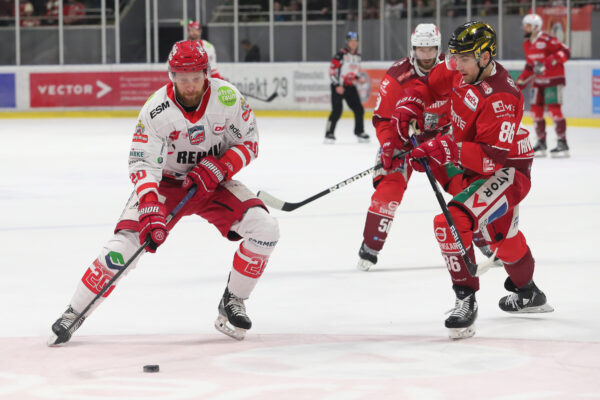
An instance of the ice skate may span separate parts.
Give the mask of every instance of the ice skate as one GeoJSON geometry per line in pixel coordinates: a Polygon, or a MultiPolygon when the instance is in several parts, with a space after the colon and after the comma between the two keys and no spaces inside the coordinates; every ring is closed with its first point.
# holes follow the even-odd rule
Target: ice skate
{"type": "Polygon", "coordinates": [[[547,302],[545,294],[538,288],[532,280],[528,284],[521,288],[518,288],[508,276],[504,285],[507,291],[513,292],[510,295],[502,297],[499,302],[499,307],[504,311],[510,313],[541,313],[552,312],[555,310],[547,302]]]}
{"type": "Polygon", "coordinates": [[[537,144],[533,147],[534,153],[534,157],[544,157],[547,155],[546,150],[547,152],[547,148],[545,140],[538,140],[537,144]]]}
{"type": "Polygon", "coordinates": [[[75,326],[72,326],[73,321],[79,316],[70,305],[58,320],[55,321],[51,328],[52,331],[50,336],[47,341],[47,346],[55,346],[69,341],[72,335],[81,325],[85,319],[85,317],[83,317],[77,322],[75,326]]]}
{"type": "Polygon", "coordinates": [[[359,143],[369,143],[370,141],[370,136],[367,134],[363,132],[361,133],[355,134],[357,138],[359,143]]]}
{"type": "Polygon", "coordinates": [[[324,144],[334,144],[336,140],[335,135],[332,133],[329,132],[325,134],[324,144]]]}
{"type": "Polygon", "coordinates": [[[377,256],[377,252],[367,247],[363,242],[359,250],[359,260],[357,265],[357,269],[364,271],[368,271],[372,266],[376,264],[378,260],[377,256]]]}
{"type": "Polygon", "coordinates": [[[243,340],[247,330],[251,329],[252,323],[246,313],[244,302],[244,300],[234,295],[226,288],[218,307],[219,315],[215,323],[215,328],[221,332],[237,340],[243,340]]]}
{"type": "Polygon", "coordinates": [[[475,296],[475,291],[468,287],[454,285],[453,288],[456,294],[455,307],[449,311],[451,314],[445,321],[445,325],[448,330],[448,334],[450,338],[455,340],[469,338],[475,335],[475,327],[474,323],[477,316],[478,307],[475,296]]]}
{"type": "Polygon", "coordinates": [[[566,140],[560,139],[558,139],[557,143],[557,147],[555,148],[550,151],[550,156],[553,158],[566,158],[570,157],[569,150],[569,148],[566,142],[566,140]]]}

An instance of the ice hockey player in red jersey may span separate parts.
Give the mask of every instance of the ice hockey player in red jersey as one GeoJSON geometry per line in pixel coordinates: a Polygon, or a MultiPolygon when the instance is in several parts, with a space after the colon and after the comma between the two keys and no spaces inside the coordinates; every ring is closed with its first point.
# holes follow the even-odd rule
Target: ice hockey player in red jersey
{"type": "MultiPolygon", "coordinates": [[[[363,235],[363,241],[359,250],[359,260],[357,266],[359,270],[367,271],[377,262],[379,253],[383,248],[397,209],[401,202],[413,169],[406,163],[404,158],[391,159],[403,149],[408,149],[412,147],[408,137],[399,137],[396,122],[393,116],[396,104],[402,91],[415,85],[419,77],[426,76],[429,72],[443,57],[441,53],[441,35],[435,24],[418,24],[411,36],[411,51],[410,56],[399,60],[390,67],[380,84],[379,94],[374,112],[373,123],[381,146],[376,157],[376,163],[383,162],[383,170],[375,171],[373,184],[375,189],[367,215],[363,235]]],[[[450,127],[449,101],[444,99],[433,103],[425,111],[425,132],[431,138],[437,133],[445,133],[450,127]]]]}
{"type": "Polygon", "coordinates": [[[542,32],[542,18],[536,14],[529,14],[523,18],[523,28],[526,38],[523,44],[523,48],[526,58],[525,68],[517,80],[517,84],[522,90],[532,81],[531,113],[533,117],[537,141],[534,150],[536,156],[545,156],[547,148],[546,139],[546,123],[544,117],[544,109],[546,105],[549,113],[553,120],[557,137],[557,146],[549,152],[552,157],[569,157],[569,151],[566,138],[566,121],[562,113],[561,106],[563,99],[563,91],[566,83],[565,76],[564,63],[570,58],[570,50],[558,39],[542,32]]]}
{"type": "MultiPolygon", "coordinates": [[[[217,228],[223,237],[233,241],[243,239],[233,257],[233,262],[225,290],[218,306],[218,316],[214,326],[220,331],[241,341],[252,324],[245,310],[244,300],[248,298],[256,285],[279,238],[278,223],[267,211],[263,203],[244,185],[233,178],[236,173],[256,158],[258,151],[258,135],[255,117],[249,105],[233,85],[218,79],[207,79],[208,56],[198,41],[186,40],[174,44],[168,60],[170,82],[155,92],[141,109],[131,144],[129,159],[129,173],[134,189],[116,226],[113,237],[104,245],[99,255],[86,270],[78,285],[67,309],[52,325],[48,345],[57,345],[69,341],[73,333],[88,316],[114,289],[114,284],[73,327],[74,321],[140,247],[151,240],[145,251],[152,253],[165,241],[171,229],[185,215],[199,215],[217,228]],[[192,185],[196,185],[197,192],[171,221],[166,218],[184,197],[192,185]]],[[[207,238],[201,238],[193,250],[209,252],[207,238]]],[[[199,257],[198,268],[210,268],[210,257],[199,257]]],[[[125,270],[117,282],[139,263],[139,256],[125,270]]],[[[164,265],[164,273],[169,274],[169,265],[164,265]]]]}
{"type": "Polygon", "coordinates": [[[360,143],[368,143],[370,139],[369,135],[364,132],[364,111],[357,88],[355,84],[361,79],[359,75],[360,69],[361,56],[358,52],[359,40],[357,32],[348,32],[346,36],[346,46],[338,51],[334,56],[331,62],[329,71],[331,83],[331,96],[332,110],[328,118],[324,143],[331,144],[335,143],[335,131],[336,125],[342,113],[344,99],[353,112],[355,120],[354,133],[360,143]]]}
{"type": "Polygon", "coordinates": [[[214,46],[209,41],[201,39],[202,26],[199,22],[195,21],[190,21],[187,26],[188,40],[195,40],[199,41],[205,50],[208,56],[209,62],[209,76],[212,78],[216,78],[226,80],[218,71],[216,56],[216,50],[214,46]]]}
{"type": "MultiPolygon", "coordinates": [[[[499,305],[502,310],[511,313],[553,312],[544,294],[533,282],[534,259],[524,236],[518,229],[519,215],[519,204],[527,194],[531,186],[530,175],[533,153],[527,131],[520,128],[522,114],[523,96],[506,70],[496,60],[496,33],[489,24],[482,22],[468,22],[455,29],[449,42],[450,57],[435,67],[412,88],[404,91],[404,96],[397,104],[399,135],[408,136],[410,120],[416,120],[419,126],[423,126],[425,106],[450,96],[453,135],[440,136],[424,143],[411,151],[410,162],[415,170],[424,171],[419,161],[425,159],[432,167],[455,163],[462,167],[464,172],[451,178],[459,181],[463,188],[448,204],[448,208],[471,259],[475,259],[471,238],[479,230],[487,242],[503,262],[508,275],[504,287],[512,293],[500,299],[499,305]]],[[[478,310],[475,294],[479,289],[479,278],[470,275],[451,233],[450,228],[443,214],[434,217],[434,232],[450,274],[456,296],[455,306],[445,323],[451,338],[456,339],[471,337],[476,333],[474,324],[478,310]]]]}

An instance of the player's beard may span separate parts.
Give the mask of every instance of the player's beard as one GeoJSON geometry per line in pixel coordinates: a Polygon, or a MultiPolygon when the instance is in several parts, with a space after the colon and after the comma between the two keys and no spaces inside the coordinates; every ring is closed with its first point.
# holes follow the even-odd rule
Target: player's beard
{"type": "Polygon", "coordinates": [[[524,35],[525,38],[530,38],[532,36],[532,32],[525,32],[524,35]]]}
{"type": "Polygon", "coordinates": [[[418,60],[417,58],[417,63],[419,67],[423,72],[427,72],[432,69],[435,64],[435,59],[418,60]],[[427,63],[427,65],[423,64],[426,63],[427,63]]]}

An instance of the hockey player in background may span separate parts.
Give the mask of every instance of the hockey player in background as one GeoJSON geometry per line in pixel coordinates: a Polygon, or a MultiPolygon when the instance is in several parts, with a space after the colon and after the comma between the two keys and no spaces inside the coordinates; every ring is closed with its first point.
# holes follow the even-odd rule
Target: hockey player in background
{"type": "Polygon", "coordinates": [[[196,21],[190,21],[187,26],[188,40],[195,40],[199,41],[205,50],[208,56],[209,64],[209,76],[212,78],[216,78],[226,80],[218,71],[217,66],[216,55],[216,51],[214,47],[211,43],[206,40],[201,39],[202,27],[200,23],[196,21]]]}
{"type": "Polygon", "coordinates": [[[359,40],[357,32],[348,32],[346,36],[346,45],[335,54],[330,65],[331,93],[332,110],[329,116],[327,123],[325,137],[325,143],[331,144],[335,143],[335,131],[336,125],[342,113],[344,99],[353,112],[355,120],[354,132],[359,142],[367,143],[370,139],[368,135],[364,132],[364,111],[358,91],[355,85],[359,79],[361,56],[358,52],[359,40]]]}
{"type": "MultiPolygon", "coordinates": [[[[511,313],[549,312],[554,310],[546,301],[546,297],[533,281],[534,259],[524,236],[518,229],[519,205],[531,187],[530,175],[533,153],[526,130],[520,129],[523,106],[523,96],[506,70],[496,60],[496,33],[489,24],[482,22],[469,22],[457,27],[449,42],[450,57],[432,69],[428,76],[419,81],[413,88],[406,89],[397,106],[399,134],[404,137],[408,135],[410,121],[416,119],[418,126],[423,126],[425,108],[439,99],[450,97],[452,118],[453,135],[439,136],[422,144],[411,151],[410,163],[415,170],[424,171],[418,160],[425,159],[431,166],[442,166],[452,162],[462,166],[464,172],[451,178],[464,188],[448,203],[448,208],[471,260],[475,259],[472,242],[474,232],[481,230],[485,239],[503,262],[508,275],[504,287],[512,293],[500,299],[499,305],[502,310],[511,313]]],[[[439,213],[434,219],[434,233],[451,276],[456,299],[454,308],[445,322],[450,338],[457,339],[471,337],[476,333],[474,324],[478,310],[475,294],[479,289],[479,278],[470,276],[444,215],[439,213]]]]}
{"type": "Polygon", "coordinates": [[[544,109],[546,105],[549,113],[553,120],[557,137],[557,146],[549,152],[552,157],[569,157],[569,151],[566,138],[566,121],[561,110],[565,80],[564,63],[570,58],[570,50],[560,40],[542,32],[542,18],[536,14],[530,14],[523,17],[523,28],[526,38],[523,44],[523,48],[526,58],[526,64],[524,69],[517,80],[517,84],[522,91],[531,80],[532,83],[531,113],[533,117],[537,141],[534,150],[536,156],[546,156],[547,145],[546,140],[546,123],[544,117],[544,109]]]}
{"type": "MultiPolygon", "coordinates": [[[[411,36],[412,49],[409,56],[397,61],[389,68],[380,85],[378,98],[374,112],[373,123],[381,146],[375,162],[382,162],[384,170],[375,170],[373,184],[375,188],[367,214],[357,268],[366,272],[377,262],[379,253],[383,248],[397,209],[401,202],[413,169],[406,163],[404,158],[392,159],[403,149],[408,149],[412,147],[408,136],[402,137],[398,135],[397,121],[394,117],[395,106],[402,91],[415,85],[419,77],[426,76],[429,72],[444,56],[441,52],[441,35],[435,24],[418,24],[411,36]]],[[[450,118],[449,101],[445,99],[431,104],[425,111],[424,137],[432,138],[438,133],[446,133],[450,127],[450,118]]]]}
{"type": "MultiPolygon", "coordinates": [[[[170,231],[182,216],[199,215],[217,228],[223,237],[233,241],[243,239],[233,257],[233,262],[226,288],[218,306],[218,316],[215,327],[220,331],[241,341],[252,323],[246,312],[244,301],[249,297],[258,281],[279,238],[278,223],[267,211],[263,203],[240,182],[233,179],[236,173],[256,158],[258,151],[258,135],[255,118],[252,109],[234,86],[220,79],[207,79],[208,55],[197,41],[179,41],[174,45],[168,60],[170,82],[155,92],[141,109],[131,144],[129,159],[129,171],[134,190],[116,226],[113,237],[104,246],[99,255],[87,269],[79,283],[67,309],[52,326],[48,345],[55,345],[67,342],[73,333],[100,302],[113,291],[114,285],[94,305],[74,327],[70,325],[140,246],[150,239],[146,251],[152,253],[165,241],[170,231]],[[197,185],[197,192],[168,224],[166,218],[193,185],[197,185]]],[[[137,265],[139,258],[131,264],[122,277],[137,265]]],[[[199,263],[199,268],[211,260],[205,257],[199,263]]]]}

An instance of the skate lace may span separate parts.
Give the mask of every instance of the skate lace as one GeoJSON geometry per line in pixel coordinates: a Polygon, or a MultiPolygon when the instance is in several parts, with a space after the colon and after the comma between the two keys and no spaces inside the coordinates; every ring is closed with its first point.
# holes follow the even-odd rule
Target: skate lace
{"type": "Polygon", "coordinates": [[[466,316],[469,311],[469,305],[470,297],[472,296],[469,296],[464,299],[462,299],[456,298],[454,308],[447,311],[445,314],[451,313],[450,316],[451,317],[455,316],[456,317],[462,318],[466,316]]]}
{"type": "Polygon", "coordinates": [[[513,307],[511,308],[519,309],[521,308],[518,303],[519,297],[520,296],[516,293],[511,293],[510,295],[506,296],[504,303],[507,305],[513,307]]]}
{"type": "Polygon", "coordinates": [[[66,329],[71,328],[71,330],[73,330],[77,329],[80,324],[81,326],[81,324],[85,318],[85,317],[82,318],[78,321],[77,326],[73,326],[72,324],[78,316],[79,315],[75,313],[70,309],[64,313],[63,314],[61,319],[59,323],[62,327],[66,329]]]}
{"type": "Polygon", "coordinates": [[[232,295],[228,302],[227,301],[227,306],[231,311],[234,315],[246,315],[246,311],[245,306],[242,299],[232,295]]]}

